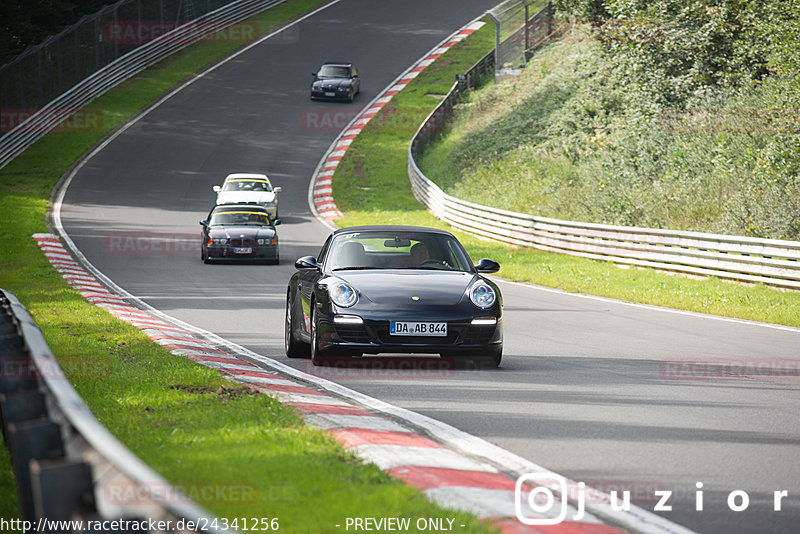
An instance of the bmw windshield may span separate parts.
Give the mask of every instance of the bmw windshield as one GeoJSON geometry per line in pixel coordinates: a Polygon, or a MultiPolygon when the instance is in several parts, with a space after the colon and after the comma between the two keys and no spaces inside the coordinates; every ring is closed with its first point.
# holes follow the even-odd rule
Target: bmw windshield
{"type": "Polygon", "coordinates": [[[235,209],[219,209],[214,211],[209,222],[211,226],[225,225],[226,226],[240,226],[244,225],[251,226],[271,226],[268,214],[266,212],[235,209]]]}
{"type": "Polygon", "coordinates": [[[338,66],[334,66],[326,65],[327,66],[322,66],[317,75],[318,78],[351,78],[351,71],[349,67],[338,66]]]}
{"type": "Polygon", "coordinates": [[[269,192],[273,190],[267,181],[262,180],[236,179],[226,181],[223,186],[222,191],[227,192],[255,191],[264,192],[269,192]]]}

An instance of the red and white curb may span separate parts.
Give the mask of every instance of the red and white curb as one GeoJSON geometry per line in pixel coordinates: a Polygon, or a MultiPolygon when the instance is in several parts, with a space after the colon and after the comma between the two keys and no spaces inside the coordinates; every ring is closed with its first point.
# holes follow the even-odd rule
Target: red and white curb
{"type": "MultiPolygon", "coordinates": [[[[539,532],[566,534],[613,534],[628,531],[685,534],[689,531],[639,509],[623,514],[609,510],[607,501],[586,505],[586,514],[577,521],[564,521],[554,526],[525,525],[516,516],[517,499],[526,503],[531,487],[526,485],[518,496],[515,490],[516,477],[526,472],[547,473],[547,471],[508,452],[446,425],[366,397],[341,386],[299,371],[176,321],[167,321],[162,314],[135,306],[131,302],[147,306],[118,288],[112,290],[101,283],[66,251],[59,239],[54,234],[33,234],[34,238],[44,254],[70,285],[88,300],[118,318],[140,329],[154,341],[172,352],[219,371],[236,381],[275,397],[298,410],[308,423],[327,431],[346,448],[393,476],[420,490],[431,500],[445,507],[467,511],[492,524],[505,534],[539,532]],[[620,530],[605,523],[611,520],[627,530],[620,530]],[[253,363],[251,359],[270,366],[272,371],[253,363]]],[[[540,519],[552,518],[554,513],[538,514],[529,510],[525,516],[540,519]]],[[[566,518],[575,518],[577,510],[571,505],[567,505],[566,518]]]]}
{"type": "Polygon", "coordinates": [[[352,142],[362,130],[394,96],[403,89],[426,68],[453,46],[481,28],[486,23],[479,21],[475,21],[458,31],[416,63],[379,94],[361,113],[357,115],[336,139],[320,162],[313,176],[309,192],[309,203],[313,212],[321,219],[329,222],[342,217],[342,213],[338,209],[332,195],[332,178],[338,166],[352,142]]]}

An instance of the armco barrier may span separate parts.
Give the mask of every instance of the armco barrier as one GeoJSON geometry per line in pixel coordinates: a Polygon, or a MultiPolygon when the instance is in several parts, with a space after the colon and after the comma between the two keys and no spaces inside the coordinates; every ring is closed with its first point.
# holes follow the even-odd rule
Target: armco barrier
{"type": "MultiPolygon", "coordinates": [[[[422,173],[416,162],[416,158],[452,118],[452,110],[458,97],[469,85],[463,80],[455,83],[446,97],[420,126],[409,146],[408,171],[413,193],[434,215],[461,230],[495,241],[623,264],[652,267],[664,270],[766,284],[800,290],[800,242],[721,235],[693,232],[607,225],[551,219],[484,206],[448,195],[422,173]]],[[[465,80],[474,80],[472,69],[485,69],[484,58],[468,72],[465,80]]]]}
{"type": "Polygon", "coordinates": [[[137,48],[95,72],[50,102],[0,138],[0,169],[27,148],[81,108],[110,89],[152,65],[215,31],[222,30],[244,20],[248,17],[281,3],[286,0],[238,0],[180,26],[137,48]]]}
{"type": "MultiPolygon", "coordinates": [[[[100,424],[70,384],[47,345],[38,326],[13,294],[0,289],[0,407],[3,435],[10,452],[18,489],[22,520],[30,522],[27,531],[52,532],[73,532],[73,528],[53,527],[55,521],[111,522],[120,520],[146,522],[149,527],[161,523],[165,528],[130,528],[124,531],[189,533],[198,531],[209,532],[232,532],[217,527],[214,517],[186,498],[156,502],[158,495],[181,495],[180,489],[171,486],[127,449],[100,424]],[[108,489],[121,488],[137,496],[134,503],[120,502],[107,498],[108,489]]],[[[123,531],[118,528],[101,531],[123,531]]]]}

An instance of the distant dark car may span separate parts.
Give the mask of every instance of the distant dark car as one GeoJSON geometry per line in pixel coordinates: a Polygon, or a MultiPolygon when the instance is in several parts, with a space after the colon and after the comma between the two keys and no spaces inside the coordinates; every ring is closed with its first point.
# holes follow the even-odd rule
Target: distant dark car
{"type": "Polygon", "coordinates": [[[356,68],[350,63],[341,63],[329,62],[323,64],[317,72],[312,74],[314,77],[311,87],[311,99],[345,100],[351,103],[360,91],[360,79],[356,68]]]}
{"type": "Polygon", "coordinates": [[[249,204],[229,204],[216,206],[210,212],[207,219],[200,222],[202,226],[201,239],[201,259],[206,263],[217,261],[266,262],[275,264],[279,263],[278,235],[275,226],[280,224],[280,219],[272,220],[266,208],[249,204]]]}
{"type": "Polygon", "coordinates": [[[500,364],[503,346],[502,325],[502,299],[499,287],[481,274],[499,271],[499,264],[484,258],[475,266],[458,240],[450,233],[435,229],[405,226],[363,226],[339,229],[329,236],[317,258],[309,256],[298,259],[288,286],[285,321],[285,352],[291,358],[310,356],[315,365],[325,364],[330,358],[383,353],[438,353],[446,357],[476,361],[483,366],[495,367],[500,364]]]}

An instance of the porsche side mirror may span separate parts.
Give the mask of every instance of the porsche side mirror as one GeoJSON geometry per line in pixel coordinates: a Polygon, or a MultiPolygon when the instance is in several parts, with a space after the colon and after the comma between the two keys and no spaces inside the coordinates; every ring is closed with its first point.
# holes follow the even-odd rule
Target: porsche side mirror
{"type": "Polygon", "coordinates": [[[213,192],[218,193],[221,191],[221,186],[217,185],[214,185],[212,188],[213,192]]]}
{"type": "Polygon", "coordinates": [[[198,223],[201,225],[205,227],[209,224],[208,223],[206,220],[202,220],[198,223]]]}
{"type": "Polygon", "coordinates": [[[273,226],[276,226],[281,224],[281,220],[282,219],[278,218],[273,221],[273,226]]]}
{"type": "Polygon", "coordinates": [[[273,188],[273,192],[277,194],[278,193],[282,192],[282,187],[278,186],[273,188]]]}
{"type": "Polygon", "coordinates": [[[295,263],[295,268],[299,270],[302,269],[319,269],[320,266],[314,256],[306,256],[298,259],[295,263]]]}
{"type": "Polygon", "coordinates": [[[499,271],[500,267],[499,263],[489,259],[483,258],[475,266],[476,270],[480,273],[495,273],[499,271]]]}

